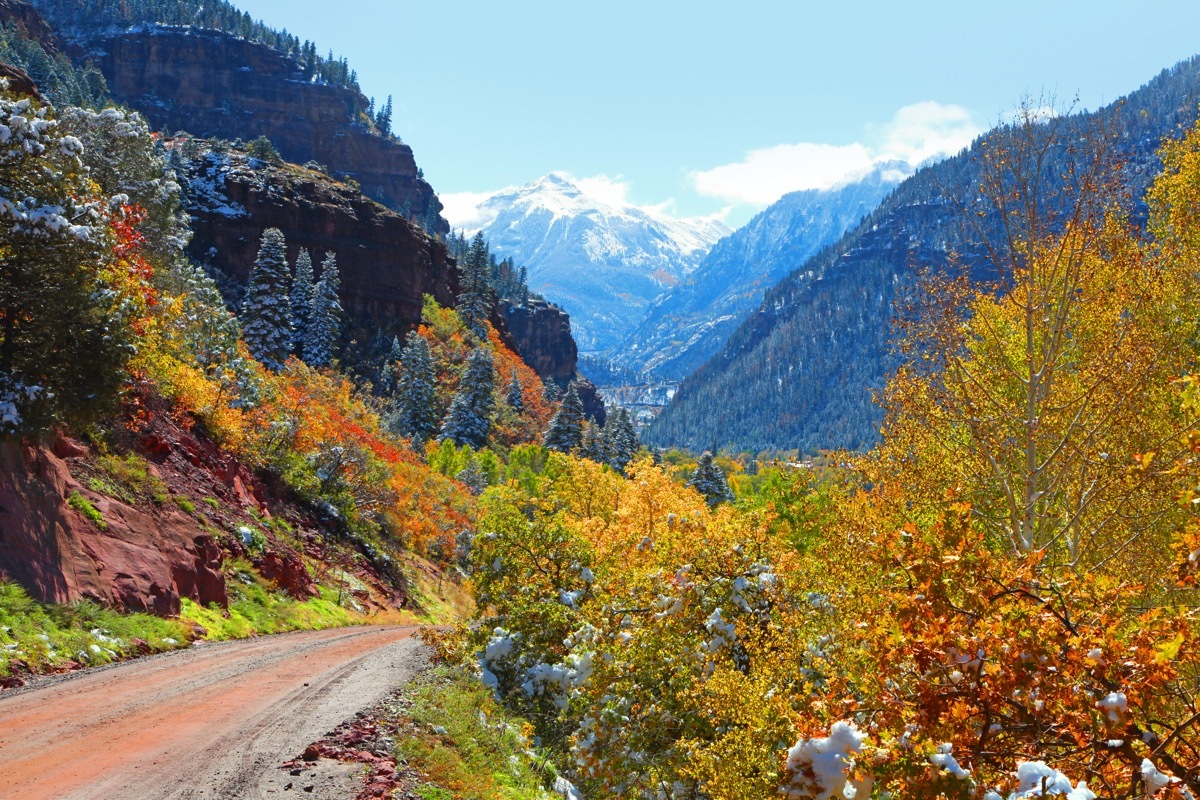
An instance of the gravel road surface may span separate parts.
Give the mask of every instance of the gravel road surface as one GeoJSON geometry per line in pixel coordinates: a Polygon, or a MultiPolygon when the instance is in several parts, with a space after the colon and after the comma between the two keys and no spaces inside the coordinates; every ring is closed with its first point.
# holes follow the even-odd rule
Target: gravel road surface
{"type": "Polygon", "coordinates": [[[359,767],[324,762],[299,776],[278,768],[342,721],[378,702],[425,665],[425,649],[409,627],[365,627],[290,634],[200,646],[56,679],[27,689],[0,694],[0,798],[88,800],[235,800],[270,798],[352,799],[357,791],[359,767]]]}

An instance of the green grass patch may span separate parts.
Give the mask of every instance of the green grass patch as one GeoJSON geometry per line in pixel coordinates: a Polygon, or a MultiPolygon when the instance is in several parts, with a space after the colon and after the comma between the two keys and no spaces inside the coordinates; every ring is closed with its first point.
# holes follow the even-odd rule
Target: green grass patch
{"type": "Polygon", "coordinates": [[[418,735],[401,737],[396,752],[425,776],[427,784],[417,789],[417,794],[425,800],[547,800],[559,797],[549,792],[557,773],[549,762],[535,755],[531,747],[532,726],[503,709],[479,681],[459,670],[440,666],[426,672],[413,687],[409,715],[421,731],[418,735]]]}
{"type": "Polygon", "coordinates": [[[69,506],[77,511],[90,521],[101,530],[107,530],[107,524],[101,512],[85,497],[77,491],[72,491],[67,501],[69,506]]]}
{"type": "Polygon", "coordinates": [[[208,505],[214,510],[220,510],[220,502],[216,498],[207,496],[202,499],[208,505]]]}
{"type": "Polygon", "coordinates": [[[211,640],[224,640],[301,630],[315,630],[356,625],[365,622],[361,616],[336,604],[336,593],[324,588],[320,597],[301,602],[282,592],[277,591],[244,561],[235,561],[228,565],[230,577],[227,583],[230,604],[228,610],[214,604],[206,607],[185,598],[182,602],[181,621],[199,625],[207,631],[204,638],[211,640]]]}
{"type": "Polygon", "coordinates": [[[92,483],[107,488],[101,489],[93,486],[93,490],[105,493],[131,505],[141,498],[148,498],[161,505],[169,501],[170,496],[164,483],[151,469],[149,463],[138,455],[131,453],[123,456],[105,454],[96,459],[94,466],[104,475],[103,479],[93,478],[92,483]]]}
{"type": "Polygon", "coordinates": [[[184,512],[190,515],[194,515],[196,510],[195,504],[186,496],[176,496],[174,499],[175,504],[184,512]]]}
{"type": "Polygon", "coordinates": [[[84,665],[98,665],[124,659],[140,653],[162,651],[185,647],[190,643],[186,629],[180,622],[143,614],[122,614],[88,601],[67,605],[44,604],[31,599],[21,586],[0,581],[0,675],[52,672],[71,661],[84,665]]]}

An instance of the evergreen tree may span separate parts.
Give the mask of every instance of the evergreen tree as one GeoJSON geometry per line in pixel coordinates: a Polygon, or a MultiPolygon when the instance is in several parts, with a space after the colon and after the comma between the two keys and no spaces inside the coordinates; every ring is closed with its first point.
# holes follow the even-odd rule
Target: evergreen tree
{"type": "Polygon", "coordinates": [[[304,360],[311,366],[317,367],[326,366],[332,361],[334,348],[340,334],[342,311],[338,294],[340,286],[340,277],[336,263],[336,256],[332,253],[327,253],[322,263],[322,273],[320,279],[314,288],[308,327],[303,336],[303,348],[304,360]]]}
{"type": "Polygon", "coordinates": [[[637,453],[640,448],[640,444],[634,425],[627,409],[619,408],[608,415],[604,430],[606,450],[608,463],[619,472],[623,472],[625,468],[637,453]]]}
{"type": "Polygon", "coordinates": [[[455,479],[467,486],[472,494],[478,496],[487,488],[488,484],[487,477],[480,468],[480,466],[476,458],[473,455],[468,461],[467,465],[455,475],[455,479]]]}
{"type": "Polygon", "coordinates": [[[297,258],[290,297],[293,335],[292,349],[294,353],[301,354],[303,336],[309,325],[314,291],[313,269],[311,255],[307,249],[301,249],[297,258]]]}
{"type": "Polygon", "coordinates": [[[516,371],[514,369],[506,394],[506,402],[512,408],[515,413],[519,414],[524,411],[524,406],[523,391],[516,371]]]}
{"type": "Polygon", "coordinates": [[[278,371],[292,350],[291,304],[288,291],[290,276],[286,256],[284,234],[275,227],[263,232],[255,265],[250,274],[241,311],[243,323],[243,337],[252,354],[266,367],[278,371]]]}
{"type": "Polygon", "coordinates": [[[397,337],[393,337],[388,354],[384,358],[384,362],[380,371],[380,375],[376,393],[382,396],[391,396],[396,386],[395,378],[397,366],[402,354],[403,350],[397,337]]]}
{"type": "MultiPolygon", "coordinates": [[[[431,351],[427,340],[414,330],[407,335],[405,347],[399,353],[395,360],[400,366],[392,403],[392,412],[388,420],[389,428],[400,435],[412,438],[416,442],[425,442],[438,431],[438,420],[436,406],[436,374],[431,351]]],[[[397,340],[395,347],[400,347],[397,340]]]]}
{"type": "Polygon", "coordinates": [[[686,485],[694,489],[704,497],[709,506],[714,507],[722,502],[733,502],[734,496],[724,473],[714,461],[712,453],[706,451],[700,458],[696,468],[686,485]]]}
{"type": "Polygon", "coordinates": [[[493,361],[490,351],[484,347],[478,347],[472,353],[468,360],[466,369],[441,430],[441,440],[452,440],[458,446],[468,445],[476,449],[486,446],[490,431],[495,402],[494,395],[495,382],[493,361]]]}
{"type": "Polygon", "coordinates": [[[486,336],[486,323],[491,306],[491,293],[489,275],[489,256],[488,247],[482,232],[478,232],[475,236],[463,262],[462,290],[458,299],[458,310],[466,326],[481,339],[486,336]]]}
{"type": "Polygon", "coordinates": [[[392,132],[393,106],[393,97],[389,95],[387,101],[380,109],[375,118],[375,123],[384,137],[390,137],[392,132]]]}
{"type": "Polygon", "coordinates": [[[265,163],[277,166],[282,164],[283,160],[271,141],[265,135],[261,135],[250,142],[247,146],[247,152],[250,157],[265,163]]]}
{"type": "Polygon", "coordinates": [[[572,381],[558,410],[553,417],[546,432],[543,443],[546,448],[566,453],[572,452],[582,444],[585,418],[583,406],[577,392],[576,384],[572,381]]]}
{"type": "Polygon", "coordinates": [[[606,463],[608,458],[604,429],[588,419],[585,423],[582,439],[578,451],[579,456],[601,464],[606,463]]]}

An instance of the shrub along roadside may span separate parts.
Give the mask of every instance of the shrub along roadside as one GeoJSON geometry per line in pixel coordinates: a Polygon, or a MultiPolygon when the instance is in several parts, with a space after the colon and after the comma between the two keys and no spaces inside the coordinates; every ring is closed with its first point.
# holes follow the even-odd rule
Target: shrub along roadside
{"type": "Polygon", "coordinates": [[[139,655],[185,647],[190,644],[189,627],[182,621],[165,619],[146,614],[120,614],[89,601],[82,601],[68,606],[42,604],[32,599],[17,584],[0,582],[0,678],[20,674],[54,672],[109,663],[139,655]]]}
{"type": "Polygon", "coordinates": [[[441,666],[428,670],[415,681],[407,697],[405,713],[410,722],[408,734],[398,737],[397,755],[423,775],[426,782],[414,790],[424,800],[557,800],[561,796],[550,792],[559,776],[554,766],[532,747],[532,726],[499,705],[491,692],[463,670],[441,666]]]}

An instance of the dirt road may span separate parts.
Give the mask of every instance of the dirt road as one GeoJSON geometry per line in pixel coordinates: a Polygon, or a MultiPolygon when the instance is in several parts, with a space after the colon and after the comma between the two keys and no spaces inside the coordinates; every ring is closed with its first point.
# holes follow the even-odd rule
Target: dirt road
{"type": "Polygon", "coordinates": [[[0,798],[92,800],[315,798],[346,800],[355,796],[356,767],[333,765],[297,776],[277,768],[342,721],[372,705],[414,675],[424,663],[424,649],[410,628],[370,627],[293,634],[202,646],[76,675],[62,681],[0,697],[0,798]]]}

